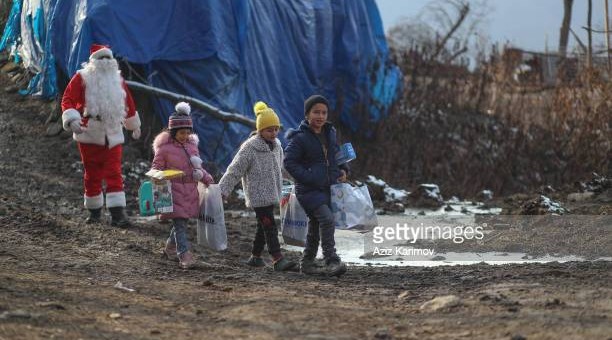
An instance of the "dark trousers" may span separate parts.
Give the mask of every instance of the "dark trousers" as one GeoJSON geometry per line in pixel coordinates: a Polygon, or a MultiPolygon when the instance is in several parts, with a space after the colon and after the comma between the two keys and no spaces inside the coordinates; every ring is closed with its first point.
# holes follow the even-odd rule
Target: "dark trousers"
{"type": "Polygon", "coordinates": [[[281,257],[280,245],[278,237],[278,229],[276,225],[273,212],[275,206],[271,205],[269,206],[254,208],[257,220],[257,227],[253,243],[252,252],[253,255],[258,257],[262,254],[265,245],[267,245],[268,251],[273,258],[277,259],[281,257]]]}
{"type": "Polygon", "coordinates": [[[306,244],[303,255],[307,258],[313,259],[316,257],[320,241],[324,257],[327,261],[338,258],[335,247],[335,240],[334,236],[335,230],[333,214],[330,208],[326,203],[313,211],[306,211],[309,219],[306,244]]]}

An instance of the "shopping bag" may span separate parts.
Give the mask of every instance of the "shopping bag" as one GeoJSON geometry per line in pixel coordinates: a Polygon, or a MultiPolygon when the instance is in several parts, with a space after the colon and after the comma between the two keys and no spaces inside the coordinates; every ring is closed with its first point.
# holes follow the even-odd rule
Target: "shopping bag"
{"type": "Polygon", "coordinates": [[[331,186],[331,201],[335,224],[337,229],[348,229],[356,227],[374,227],[378,224],[376,215],[370,195],[367,186],[353,186],[347,183],[340,183],[331,186]]]}
{"type": "Polygon", "coordinates": [[[227,236],[224,218],[224,211],[221,190],[217,184],[213,184],[206,188],[202,183],[198,183],[198,189],[200,197],[200,210],[197,225],[197,243],[216,251],[221,251],[227,249],[227,236]]]}
{"type": "Polygon", "coordinates": [[[141,216],[151,216],[155,214],[155,210],[153,204],[153,187],[151,181],[144,181],[141,185],[139,189],[139,208],[141,216]]]}
{"type": "Polygon", "coordinates": [[[306,213],[299,203],[293,189],[290,193],[283,195],[280,208],[281,212],[281,222],[282,236],[285,244],[302,247],[304,247],[306,243],[306,239],[308,228],[308,217],[306,213]]]}

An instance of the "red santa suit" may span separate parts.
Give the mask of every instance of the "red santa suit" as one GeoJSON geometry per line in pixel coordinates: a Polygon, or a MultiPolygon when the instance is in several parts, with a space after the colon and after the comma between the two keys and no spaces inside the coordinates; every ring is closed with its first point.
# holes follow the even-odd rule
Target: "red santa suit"
{"type": "Polygon", "coordinates": [[[62,118],[64,130],[73,131],[73,138],[77,141],[84,168],[84,204],[87,209],[97,209],[103,206],[102,182],[106,182],[106,208],[127,206],[123,186],[121,162],[124,139],[123,128],[134,131],[133,135],[136,139],[140,133],[140,119],[135,107],[131,94],[118,68],[116,60],[112,56],[112,52],[107,46],[93,45],[89,61],[72,78],[63,94],[61,106],[63,111],[62,118]]]}

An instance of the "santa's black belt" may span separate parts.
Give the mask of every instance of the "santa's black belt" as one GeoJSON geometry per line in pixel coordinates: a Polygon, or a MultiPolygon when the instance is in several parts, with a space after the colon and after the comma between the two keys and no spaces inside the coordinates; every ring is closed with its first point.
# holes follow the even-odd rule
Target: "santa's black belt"
{"type": "Polygon", "coordinates": [[[94,116],[96,117],[92,116],[84,115],[85,118],[92,119],[97,121],[101,121],[102,120],[100,116],[94,116]]]}

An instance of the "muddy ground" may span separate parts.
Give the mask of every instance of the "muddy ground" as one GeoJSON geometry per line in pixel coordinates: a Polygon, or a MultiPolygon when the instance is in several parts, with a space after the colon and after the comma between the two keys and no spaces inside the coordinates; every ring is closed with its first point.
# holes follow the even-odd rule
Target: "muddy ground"
{"type": "MultiPolygon", "coordinates": [[[[82,188],[76,146],[68,136],[45,137],[46,106],[34,101],[24,101],[17,95],[1,93],[0,98],[0,309],[0,339],[147,339],[218,338],[402,339],[612,339],[612,261],[509,265],[486,265],[426,267],[349,267],[348,273],[340,278],[309,277],[296,273],[274,273],[269,268],[253,270],[241,263],[247,257],[254,226],[252,219],[227,215],[230,250],[222,254],[196,248],[201,263],[195,270],[181,270],[159,254],[170,226],[154,221],[140,221],[125,230],[102,225],[83,225],[82,188]],[[447,295],[457,296],[445,306],[421,308],[428,300],[447,295]]],[[[137,181],[128,178],[127,191],[134,201],[137,181]]],[[[132,201],[129,212],[134,219],[136,205],[132,201]]],[[[195,240],[195,228],[191,226],[191,240],[195,240]]]]}

